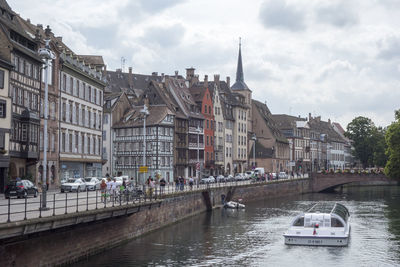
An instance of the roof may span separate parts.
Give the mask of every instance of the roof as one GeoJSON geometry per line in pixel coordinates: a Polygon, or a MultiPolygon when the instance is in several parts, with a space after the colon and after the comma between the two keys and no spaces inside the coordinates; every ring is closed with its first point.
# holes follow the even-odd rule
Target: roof
{"type": "Polygon", "coordinates": [[[261,102],[256,100],[252,100],[252,102],[255,107],[263,118],[265,123],[270,130],[275,139],[280,142],[284,143],[288,143],[288,141],[281,131],[279,129],[275,122],[269,109],[266,104],[261,103],[261,102]]]}
{"type": "MultiPolygon", "coordinates": [[[[143,116],[140,111],[143,109],[143,106],[134,106],[131,110],[124,115],[120,120],[114,124],[113,128],[137,127],[143,127],[143,116]]],[[[170,110],[167,106],[163,105],[150,105],[148,108],[150,114],[146,118],[146,126],[150,126],[159,125],[164,119],[168,115],[174,115],[174,112],[170,110]]]]}
{"type": "Polygon", "coordinates": [[[348,209],[343,205],[339,203],[329,202],[320,202],[316,204],[305,213],[318,213],[316,212],[323,213],[329,213],[327,214],[333,213],[339,216],[346,222],[348,217],[350,216],[348,209]]]}
{"type": "MultiPolygon", "coordinates": [[[[256,143],[256,158],[273,158],[273,150],[272,148],[268,148],[264,146],[257,140],[256,143]]],[[[254,146],[251,146],[251,151],[250,149],[249,155],[253,155],[253,150],[254,146]]]]}
{"type": "Polygon", "coordinates": [[[200,104],[203,100],[204,95],[206,91],[206,88],[204,86],[200,85],[193,85],[193,86],[189,88],[189,90],[195,102],[199,103],[200,101],[200,104]]]}
{"type": "Polygon", "coordinates": [[[87,63],[98,66],[104,66],[104,61],[102,56],[96,55],[78,55],[78,57],[82,59],[87,63]]]}
{"type": "Polygon", "coordinates": [[[238,61],[236,75],[236,81],[231,88],[233,90],[250,90],[244,81],[244,77],[242,61],[241,50],[241,42],[239,42],[239,48],[238,61]]]}
{"type": "Polygon", "coordinates": [[[298,121],[306,122],[306,119],[294,116],[283,114],[273,114],[272,117],[276,124],[279,129],[282,130],[292,129],[296,127],[298,121]]]}
{"type": "Polygon", "coordinates": [[[346,140],[339,135],[334,129],[330,123],[331,122],[326,122],[321,120],[320,117],[314,117],[316,118],[312,118],[309,120],[309,124],[311,128],[311,130],[313,130],[320,133],[321,134],[325,134],[328,142],[332,142],[346,143],[346,140]]]}

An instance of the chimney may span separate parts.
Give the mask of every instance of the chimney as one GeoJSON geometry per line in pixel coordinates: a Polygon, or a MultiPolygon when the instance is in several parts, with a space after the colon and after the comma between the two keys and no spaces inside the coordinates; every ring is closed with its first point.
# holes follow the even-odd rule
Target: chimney
{"type": "Polygon", "coordinates": [[[30,23],[31,23],[31,22],[30,18],[27,18],[27,22],[30,23]]]}
{"type": "MultiPolygon", "coordinates": [[[[104,65],[103,72],[103,76],[106,76],[107,70],[107,65],[104,65]]],[[[58,38],[58,37],[57,36],[57,38],[58,38]]]]}
{"type": "Polygon", "coordinates": [[[176,69],[175,73],[175,77],[178,78],[178,73],[179,73],[176,69]]]}
{"type": "Polygon", "coordinates": [[[148,108],[149,106],[149,100],[147,96],[147,94],[144,99],[144,106],[145,104],[148,108]]]}
{"type": "Polygon", "coordinates": [[[119,68],[115,70],[117,71],[115,72],[121,73],[123,71],[121,70],[123,69],[119,68]]]}
{"type": "Polygon", "coordinates": [[[192,66],[191,68],[187,68],[186,71],[186,79],[189,80],[194,77],[195,70],[192,66]]]}
{"type": "Polygon", "coordinates": [[[152,76],[157,76],[158,74],[158,72],[152,72],[152,76]]]}
{"type": "Polygon", "coordinates": [[[37,26],[38,28],[43,29],[43,25],[41,24],[37,24],[37,26]]]}
{"type": "Polygon", "coordinates": [[[204,87],[208,88],[208,75],[205,75],[204,78],[204,87]]]}
{"type": "Polygon", "coordinates": [[[133,80],[132,67],[127,68],[129,69],[128,78],[128,82],[130,87],[133,88],[133,80]]]}
{"type": "Polygon", "coordinates": [[[331,121],[329,117],[328,122],[330,125],[331,123],[331,121]]]}
{"type": "Polygon", "coordinates": [[[230,88],[230,78],[228,75],[226,78],[226,82],[229,88],[230,88]]]}
{"type": "Polygon", "coordinates": [[[311,121],[312,117],[310,112],[309,115],[309,121],[311,121]]]}
{"type": "Polygon", "coordinates": [[[214,77],[214,81],[217,86],[219,86],[220,82],[219,78],[220,80],[220,75],[219,74],[215,74],[214,77]]]}
{"type": "Polygon", "coordinates": [[[50,38],[51,30],[49,26],[48,24],[45,30],[45,32],[46,38],[50,38]]]}

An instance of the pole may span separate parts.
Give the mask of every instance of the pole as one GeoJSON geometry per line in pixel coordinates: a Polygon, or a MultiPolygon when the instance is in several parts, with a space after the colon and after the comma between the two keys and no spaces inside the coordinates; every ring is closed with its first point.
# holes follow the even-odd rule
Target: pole
{"type": "MultiPolygon", "coordinates": [[[[146,166],[146,113],[144,113],[144,117],[143,130],[144,141],[143,142],[143,166],[146,166]]],[[[143,172],[143,184],[145,181],[145,172],[143,172]]],[[[144,105],[144,110],[146,110],[146,105],[144,105]]]]}
{"type": "Polygon", "coordinates": [[[200,168],[199,155],[199,139],[200,133],[200,129],[198,126],[198,136],[197,151],[197,160],[198,166],[196,163],[196,170],[197,184],[199,184],[200,178],[200,174],[198,168],[199,166],[200,168]]]}
{"type": "Polygon", "coordinates": [[[256,140],[254,137],[254,142],[253,157],[253,161],[254,171],[256,166],[255,160],[255,156],[256,152],[255,154],[256,144],[256,140]]]}
{"type": "MultiPolygon", "coordinates": [[[[46,57],[45,62],[45,90],[44,105],[44,127],[43,140],[44,144],[43,149],[43,169],[42,180],[43,178],[42,187],[42,194],[43,196],[41,209],[46,210],[47,208],[46,201],[47,203],[47,197],[46,199],[47,191],[47,147],[48,141],[47,130],[48,108],[48,60],[46,57]]],[[[50,47],[49,46],[49,40],[50,39],[46,40],[46,48],[50,47]]]]}

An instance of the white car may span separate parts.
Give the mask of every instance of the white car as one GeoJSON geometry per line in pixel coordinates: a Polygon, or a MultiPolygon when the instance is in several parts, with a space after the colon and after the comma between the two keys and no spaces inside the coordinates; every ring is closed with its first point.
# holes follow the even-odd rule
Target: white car
{"type": "Polygon", "coordinates": [[[94,177],[87,177],[83,179],[86,185],[87,189],[88,190],[95,191],[100,189],[100,180],[98,178],[94,177]]]}
{"type": "Polygon", "coordinates": [[[61,193],[77,191],[78,192],[87,190],[86,189],[86,185],[84,181],[80,178],[74,179],[76,178],[71,178],[67,180],[67,182],[62,184],[61,187],[61,193]]]}
{"type": "Polygon", "coordinates": [[[218,175],[216,178],[216,181],[219,182],[226,182],[226,178],[222,175],[218,175]]]}
{"type": "Polygon", "coordinates": [[[279,172],[279,179],[287,179],[288,177],[288,175],[284,172],[279,172]]]}
{"type": "Polygon", "coordinates": [[[212,176],[208,176],[210,177],[202,178],[200,183],[206,184],[210,183],[214,183],[215,182],[215,178],[212,176]]]}
{"type": "Polygon", "coordinates": [[[253,171],[246,171],[245,174],[246,179],[249,179],[253,177],[254,173],[253,171]]]}
{"type": "Polygon", "coordinates": [[[237,181],[245,180],[245,178],[241,173],[237,173],[239,174],[236,174],[235,179],[237,181]]]}

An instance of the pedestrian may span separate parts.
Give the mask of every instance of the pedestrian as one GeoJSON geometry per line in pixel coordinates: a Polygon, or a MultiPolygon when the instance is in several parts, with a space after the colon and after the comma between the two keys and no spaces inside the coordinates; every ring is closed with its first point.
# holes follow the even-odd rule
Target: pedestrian
{"type": "Polygon", "coordinates": [[[185,179],[181,176],[180,175],[179,181],[180,187],[180,191],[183,191],[184,189],[184,185],[185,179]]]}
{"type": "Polygon", "coordinates": [[[160,181],[160,194],[163,194],[165,191],[166,180],[162,177],[160,181]]]}
{"type": "Polygon", "coordinates": [[[179,182],[179,177],[176,177],[175,180],[175,187],[176,185],[175,189],[177,189],[174,191],[178,191],[179,189],[179,184],[180,180],[179,182]]]}
{"type": "Polygon", "coordinates": [[[294,178],[294,173],[292,169],[291,173],[291,177],[294,178]]]}
{"type": "Polygon", "coordinates": [[[46,179],[46,191],[50,190],[49,189],[49,179],[46,179]]]}
{"type": "Polygon", "coordinates": [[[152,178],[151,180],[150,178],[149,185],[150,189],[149,187],[150,198],[151,200],[155,187],[155,183],[152,178]]]}
{"type": "Polygon", "coordinates": [[[105,181],[105,179],[102,179],[100,186],[101,194],[101,201],[104,202],[106,201],[107,185],[105,181]]]}
{"type": "Polygon", "coordinates": [[[114,200],[116,196],[117,193],[118,195],[117,189],[117,185],[116,178],[113,178],[113,181],[111,183],[111,194],[113,198],[114,200]]]}
{"type": "Polygon", "coordinates": [[[192,176],[190,176],[189,181],[190,190],[194,189],[193,188],[194,180],[192,176]]]}

